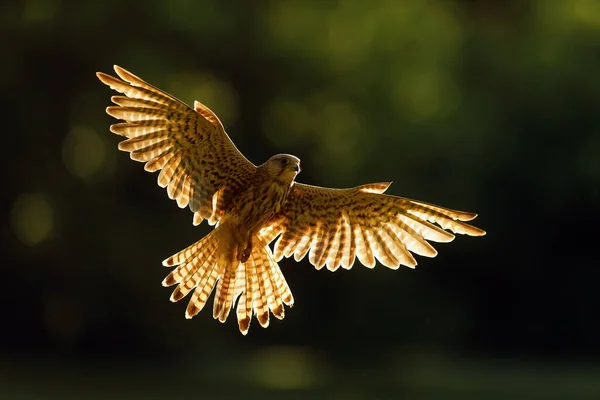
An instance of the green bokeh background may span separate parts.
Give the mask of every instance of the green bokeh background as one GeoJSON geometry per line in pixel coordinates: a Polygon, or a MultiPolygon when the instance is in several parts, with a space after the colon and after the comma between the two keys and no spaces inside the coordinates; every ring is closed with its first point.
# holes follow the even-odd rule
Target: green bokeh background
{"type": "Polygon", "coordinates": [[[0,84],[4,125],[1,263],[3,317],[0,332],[0,398],[378,398],[382,399],[525,398],[600,398],[600,271],[597,257],[600,217],[600,0],[484,1],[434,0],[378,1],[115,1],[29,0],[0,4],[0,84]],[[280,263],[297,302],[282,321],[274,320],[266,331],[253,322],[248,336],[242,338],[232,317],[223,326],[205,311],[189,322],[184,317],[185,305],[168,302],[170,291],[159,286],[166,272],[159,262],[206,234],[208,226],[193,227],[191,212],[178,209],[148,173],[115,148],[120,139],[107,130],[112,119],[103,112],[113,93],[96,80],[95,71],[111,72],[116,63],[190,104],[197,99],[216,111],[238,148],[257,165],[276,153],[292,153],[302,159],[301,183],[345,188],[373,181],[394,181],[389,193],[481,214],[475,223],[489,232],[484,238],[459,237],[453,244],[439,244],[436,259],[419,258],[417,270],[355,267],[352,271],[315,271],[307,261],[280,263]]]}

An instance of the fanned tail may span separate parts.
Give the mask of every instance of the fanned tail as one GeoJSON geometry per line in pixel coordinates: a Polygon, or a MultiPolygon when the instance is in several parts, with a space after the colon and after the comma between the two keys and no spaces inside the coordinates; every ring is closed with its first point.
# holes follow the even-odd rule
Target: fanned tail
{"type": "Polygon", "coordinates": [[[237,274],[236,293],[240,293],[236,311],[239,328],[242,334],[247,334],[253,311],[260,325],[266,328],[269,324],[269,310],[276,318],[281,319],[285,317],[284,305],[292,306],[294,302],[293,297],[285,279],[267,244],[260,238],[254,236],[252,244],[252,251],[246,263],[241,264],[241,272],[237,274]]]}
{"type": "Polygon", "coordinates": [[[285,316],[284,305],[292,306],[294,300],[288,285],[270,249],[264,240],[256,236],[252,240],[252,250],[246,263],[239,263],[238,258],[239,247],[233,242],[233,234],[222,224],[201,240],[163,261],[163,266],[176,267],[162,282],[163,286],[177,285],[171,296],[171,301],[176,302],[193,292],[186,310],[186,318],[191,318],[200,312],[206,304],[210,295],[216,286],[212,316],[222,322],[226,321],[236,301],[237,305],[236,311],[239,329],[243,335],[247,334],[252,316],[254,313],[260,325],[266,328],[269,324],[269,315],[271,311],[276,318],[281,319],[285,316]]]}
{"type": "Polygon", "coordinates": [[[223,266],[221,269],[223,271],[219,278],[219,282],[216,289],[213,310],[213,318],[217,319],[221,322],[225,322],[231,310],[234,300],[234,291],[238,277],[242,276],[238,274],[238,270],[243,270],[242,264],[229,254],[221,254],[219,264],[223,266]]]}
{"type": "Polygon", "coordinates": [[[214,287],[218,275],[217,260],[218,241],[219,227],[196,243],[183,250],[163,261],[163,265],[168,267],[177,266],[163,281],[162,285],[166,287],[178,284],[171,296],[171,301],[176,302],[180,300],[193,290],[193,294],[186,311],[186,318],[191,318],[203,309],[214,287]]]}
{"type": "Polygon", "coordinates": [[[193,291],[186,312],[186,318],[191,318],[200,312],[206,304],[218,281],[218,294],[224,293],[224,296],[215,296],[215,313],[217,309],[217,300],[219,300],[219,312],[217,316],[224,321],[229,311],[224,309],[223,305],[230,294],[230,290],[225,284],[229,282],[230,268],[231,262],[227,261],[235,256],[235,246],[231,246],[231,236],[225,226],[219,226],[199,241],[194,244],[163,261],[163,265],[169,267],[177,266],[162,282],[163,286],[170,286],[178,284],[171,296],[171,301],[177,302],[193,291]]]}

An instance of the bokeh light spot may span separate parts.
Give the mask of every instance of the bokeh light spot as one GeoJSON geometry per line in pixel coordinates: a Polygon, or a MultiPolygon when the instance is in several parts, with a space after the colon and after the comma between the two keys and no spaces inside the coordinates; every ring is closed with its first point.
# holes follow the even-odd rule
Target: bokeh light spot
{"type": "Polygon", "coordinates": [[[43,242],[52,233],[54,222],[54,214],[52,208],[46,198],[41,194],[21,194],[15,201],[12,208],[11,217],[14,231],[18,238],[26,245],[33,246],[43,242]]]}
{"type": "Polygon", "coordinates": [[[74,175],[81,178],[88,178],[100,170],[106,162],[106,146],[102,137],[93,130],[89,128],[81,126],[75,126],[68,134],[63,143],[63,160],[68,170],[74,175]]]}
{"type": "Polygon", "coordinates": [[[193,106],[194,100],[198,101],[211,109],[218,117],[225,126],[230,125],[237,117],[237,94],[233,87],[226,82],[208,74],[185,73],[171,76],[166,80],[169,82],[166,91],[181,99],[188,105],[193,106]]]}
{"type": "Polygon", "coordinates": [[[342,171],[352,172],[358,165],[360,160],[358,145],[358,140],[362,129],[362,125],[357,110],[352,107],[349,103],[343,102],[329,102],[321,107],[317,116],[317,123],[314,125],[320,130],[317,135],[322,145],[320,148],[324,151],[323,157],[327,164],[331,164],[333,160],[334,167],[342,171]]]}
{"type": "Polygon", "coordinates": [[[263,119],[263,126],[266,133],[270,140],[277,145],[283,147],[296,144],[302,142],[302,137],[308,134],[312,125],[310,112],[305,105],[299,102],[282,99],[272,102],[268,108],[265,116],[263,119]]]}
{"type": "Polygon", "coordinates": [[[23,20],[30,22],[40,22],[52,20],[54,19],[58,10],[59,6],[59,0],[29,0],[24,2],[23,11],[23,20]]]}
{"type": "Polygon", "coordinates": [[[407,71],[397,83],[395,88],[394,99],[397,107],[403,109],[408,117],[414,122],[421,122],[445,116],[455,111],[459,107],[461,99],[458,91],[448,75],[440,72],[434,69],[430,70],[422,70],[407,71]]]}
{"type": "Polygon", "coordinates": [[[567,12],[580,27],[582,25],[586,27],[597,30],[600,29],[600,3],[596,0],[572,0],[564,3],[567,12]]]}
{"type": "Polygon", "coordinates": [[[303,389],[313,387],[317,384],[317,375],[318,369],[316,361],[306,349],[290,347],[271,347],[257,355],[254,359],[250,370],[256,372],[254,378],[257,383],[264,387],[272,389],[303,389]]]}

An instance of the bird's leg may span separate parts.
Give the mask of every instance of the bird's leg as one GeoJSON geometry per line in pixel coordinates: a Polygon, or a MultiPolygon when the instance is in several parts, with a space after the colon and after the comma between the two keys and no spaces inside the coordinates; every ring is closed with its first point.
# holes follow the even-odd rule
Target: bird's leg
{"type": "Polygon", "coordinates": [[[240,261],[241,263],[245,263],[248,259],[252,251],[252,241],[248,241],[248,242],[245,248],[241,254],[240,261]]]}

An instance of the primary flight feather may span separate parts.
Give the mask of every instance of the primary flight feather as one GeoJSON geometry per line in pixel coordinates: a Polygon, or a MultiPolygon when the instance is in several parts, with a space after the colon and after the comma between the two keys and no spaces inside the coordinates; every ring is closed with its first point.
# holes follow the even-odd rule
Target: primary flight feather
{"type": "Polygon", "coordinates": [[[128,138],[119,143],[119,149],[128,152],[133,160],[144,162],[146,172],[160,171],[157,182],[181,208],[188,206],[194,215],[195,226],[205,220],[216,228],[199,241],[165,260],[163,265],[174,268],[163,281],[164,286],[177,285],[171,296],[172,302],[192,294],[185,315],[189,319],[201,311],[214,290],[213,317],[224,323],[235,304],[239,328],[244,335],[248,332],[251,319],[254,314],[262,327],[268,327],[270,313],[281,320],[284,316],[284,305],[293,306],[294,299],[277,261],[293,256],[298,262],[308,254],[309,261],[318,269],[351,268],[357,258],[364,265],[372,269],[377,261],[394,270],[401,265],[414,267],[417,263],[412,253],[433,258],[437,253],[429,242],[448,242],[454,239],[453,233],[481,236],[486,232],[464,222],[476,218],[476,214],[453,210],[413,200],[384,194],[391,183],[373,183],[349,189],[331,189],[296,183],[295,179],[300,170],[300,159],[288,154],[275,155],[259,166],[254,165],[235,147],[217,116],[207,107],[197,101],[192,108],[120,67],[114,66],[118,78],[98,72],[99,80],[123,95],[110,98],[117,105],[106,108],[107,114],[124,121],[110,126],[111,132],[128,138]],[[268,245],[276,239],[273,252],[268,245]]]}

